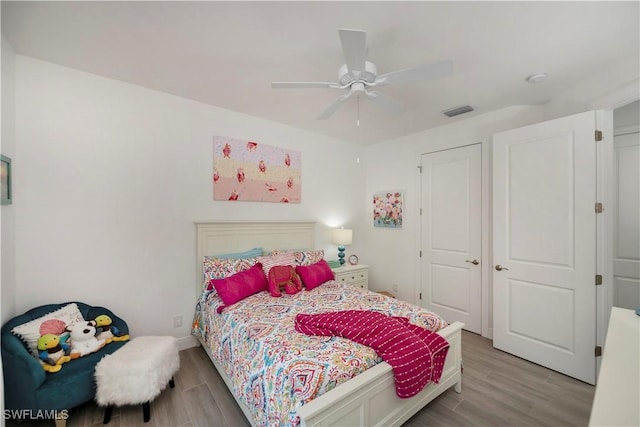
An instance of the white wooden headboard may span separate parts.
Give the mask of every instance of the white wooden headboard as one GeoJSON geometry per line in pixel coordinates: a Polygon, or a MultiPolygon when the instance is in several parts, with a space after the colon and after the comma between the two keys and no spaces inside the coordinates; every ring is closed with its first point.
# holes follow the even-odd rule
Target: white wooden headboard
{"type": "Polygon", "coordinates": [[[276,249],[315,249],[315,222],[277,222],[196,222],[197,238],[196,275],[197,279],[196,290],[198,299],[203,289],[202,261],[205,256],[213,256],[226,253],[241,252],[257,247],[261,247],[265,253],[276,249]]]}

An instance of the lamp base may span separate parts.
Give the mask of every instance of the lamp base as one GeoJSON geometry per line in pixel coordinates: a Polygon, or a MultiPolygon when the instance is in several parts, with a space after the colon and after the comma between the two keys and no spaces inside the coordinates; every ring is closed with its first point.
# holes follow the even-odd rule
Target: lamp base
{"type": "Polygon", "coordinates": [[[338,254],[339,262],[341,266],[345,264],[345,247],[343,246],[338,246],[338,254]]]}

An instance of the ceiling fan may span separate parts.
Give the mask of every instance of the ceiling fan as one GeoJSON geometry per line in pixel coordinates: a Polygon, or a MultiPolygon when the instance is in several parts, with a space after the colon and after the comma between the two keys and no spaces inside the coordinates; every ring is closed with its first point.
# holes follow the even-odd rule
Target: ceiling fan
{"type": "Polygon", "coordinates": [[[375,104],[391,114],[398,114],[404,111],[404,107],[396,101],[377,91],[369,89],[387,85],[393,85],[440,78],[452,75],[453,67],[451,60],[378,75],[376,65],[365,59],[367,51],[366,40],[366,32],[360,30],[340,29],[339,33],[345,62],[339,69],[337,82],[272,82],[272,88],[276,89],[287,88],[321,88],[340,89],[347,92],[339,97],[316,118],[321,120],[328,119],[348,99],[355,94],[358,98],[362,93],[375,104]]]}

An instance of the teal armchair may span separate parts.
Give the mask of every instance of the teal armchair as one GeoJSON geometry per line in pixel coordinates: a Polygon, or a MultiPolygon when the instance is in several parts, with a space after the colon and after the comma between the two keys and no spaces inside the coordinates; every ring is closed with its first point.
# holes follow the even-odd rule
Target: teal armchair
{"type": "MultiPolygon", "coordinates": [[[[39,361],[28,350],[26,345],[10,331],[15,327],[54,311],[70,303],[70,302],[58,304],[53,304],[37,307],[11,319],[1,328],[1,349],[4,379],[4,396],[5,410],[9,411],[10,417],[34,415],[41,411],[47,411],[50,415],[54,411],[69,410],[93,399],[96,391],[96,385],[94,377],[95,366],[104,356],[112,353],[124,345],[126,341],[109,343],[96,352],[65,363],[60,371],[55,373],[46,373],[39,361]]],[[[91,306],[81,302],[75,302],[85,320],[91,320],[102,314],[108,315],[112,319],[112,323],[120,332],[128,334],[127,323],[105,307],[91,306]]]]}

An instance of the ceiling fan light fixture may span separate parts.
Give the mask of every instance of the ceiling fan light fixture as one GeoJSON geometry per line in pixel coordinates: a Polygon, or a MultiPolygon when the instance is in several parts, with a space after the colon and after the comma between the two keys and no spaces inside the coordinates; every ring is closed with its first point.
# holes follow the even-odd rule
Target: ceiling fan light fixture
{"type": "Polygon", "coordinates": [[[446,115],[448,117],[453,117],[473,111],[475,110],[472,107],[468,105],[467,105],[456,107],[443,111],[442,110],[442,114],[446,115]]]}
{"type": "Polygon", "coordinates": [[[363,83],[359,82],[356,82],[351,85],[351,91],[355,93],[361,93],[365,92],[365,88],[363,83]]]}
{"type": "Polygon", "coordinates": [[[318,120],[327,120],[354,92],[359,101],[359,95],[364,93],[368,99],[384,110],[391,114],[399,114],[404,111],[404,106],[383,94],[372,89],[383,86],[409,83],[446,77],[453,73],[453,63],[449,60],[434,64],[420,66],[408,69],[391,72],[379,75],[376,65],[364,59],[367,53],[366,34],[363,30],[356,30],[340,29],[339,33],[345,62],[338,71],[338,82],[272,82],[271,86],[275,89],[294,88],[323,88],[336,89],[348,91],[337,99],[318,116],[318,120]]]}
{"type": "Polygon", "coordinates": [[[340,85],[345,86],[350,84],[355,81],[360,81],[365,82],[371,84],[375,81],[377,74],[377,67],[372,63],[366,60],[365,65],[365,70],[361,71],[353,70],[349,71],[347,64],[343,64],[340,68],[338,74],[338,81],[340,85]]]}

